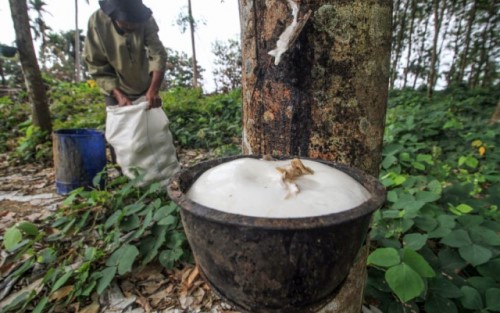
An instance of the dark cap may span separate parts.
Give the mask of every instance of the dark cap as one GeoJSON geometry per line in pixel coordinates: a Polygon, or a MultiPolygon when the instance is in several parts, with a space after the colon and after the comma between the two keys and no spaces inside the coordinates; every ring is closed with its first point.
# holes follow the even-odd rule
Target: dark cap
{"type": "Polygon", "coordinates": [[[132,23],[142,23],[147,21],[152,15],[152,11],[142,3],[142,0],[106,0],[98,2],[103,12],[108,16],[115,20],[124,21],[132,23]]]}

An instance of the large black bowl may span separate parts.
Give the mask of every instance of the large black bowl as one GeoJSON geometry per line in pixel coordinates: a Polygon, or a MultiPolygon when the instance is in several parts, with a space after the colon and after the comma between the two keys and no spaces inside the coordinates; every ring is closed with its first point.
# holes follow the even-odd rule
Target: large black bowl
{"type": "Polygon", "coordinates": [[[385,190],[377,179],[354,168],[329,162],[314,160],[338,169],[351,176],[364,186],[371,194],[371,199],[352,209],[338,213],[314,217],[282,219],[278,218],[260,218],[227,213],[195,203],[185,196],[190,187],[203,172],[222,163],[244,157],[259,157],[239,155],[235,157],[223,158],[201,163],[177,173],[171,180],[167,188],[168,193],[172,200],[181,207],[182,220],[189,243],[203,277],[215,292],[242,311],[250,312],[295,313],[314,312],[333,298],[345,279],[360,248],[365,240],[372,213],[380,207],[385,200],[385,190]]]}

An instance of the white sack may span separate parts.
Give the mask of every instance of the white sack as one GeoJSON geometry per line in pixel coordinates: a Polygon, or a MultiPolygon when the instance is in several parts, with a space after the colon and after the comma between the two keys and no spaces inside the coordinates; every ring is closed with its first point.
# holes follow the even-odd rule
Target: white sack
{"type": "Polygon", "coordinates": [[[106,130],[105,135],[108,142],[114,148],[116,156],[116,161],[126,176],[133,179],[138,175],[143,177],[138,185],[143,186],[153,182],[161,182],[166,185],[168,179],[180,169],[176,154],[175,148],[169,126],[169,121],[165,113],[162,108],[153,108],[147,111],[148,103],[143,97],[134,102],[134,105],[121,107],[119,106],[107,106],[106,130]]]}

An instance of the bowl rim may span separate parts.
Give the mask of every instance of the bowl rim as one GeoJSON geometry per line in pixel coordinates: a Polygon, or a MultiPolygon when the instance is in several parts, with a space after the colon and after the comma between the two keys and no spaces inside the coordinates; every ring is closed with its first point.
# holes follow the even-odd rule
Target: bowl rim
{"type": "MultiPolygon", "coordinates": [[[[223,163],[242,158],[249,158],[262,159],[261,155],[249,155],[241,154],[239,155],[219,158],[201,162],[189,167],[180,170],[170,178],[166,186],[168,195],[181,209],[181,215],[184,211],[220,224],[247,227],[257,227],[269,229],[306,229],[326,227],[346,223],[371,214],[381,207],[385,201],[386,197],[386,190],[379,180],[357,168],[336,162],[306,157],[296,157],[300,159],[319,162],[342,171],[350,176],[360,183],[370,192],[371,196],[368,200],[349,210],[318,216],[283,218],[250,216],[225,212],[198,203],[187,197],[186,192],[197,178],[207,170],[223,163]]],[[[283,156],[279,157],[273,157],[273,160],[284,160],[293,159],[293,156],[283,156]]]]}

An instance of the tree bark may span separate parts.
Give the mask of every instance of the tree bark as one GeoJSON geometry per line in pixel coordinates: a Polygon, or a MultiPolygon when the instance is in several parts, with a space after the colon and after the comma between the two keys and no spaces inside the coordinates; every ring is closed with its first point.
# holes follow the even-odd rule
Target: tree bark
{"type": "Polygon", "coordinates": [[[438,69],[435,67],[438,62],[438,42],[442,24],[442,20],[446,6],[446,0],[433,0],[433,5],[434,27],[433,42],[431,50],[431,57],[430,70],[428,78],[428,98],[432,99],[434,89],[438,76],[438,69]],[[441,10],[439,9],[441,4],[441,10]]]}
{"type": "Polygon", "coordinates": [[[197,68],[197,61],[196,54],[195,41],[194,34],[195,30],[194,25],[194,19],[192,13],[192,11],[191,0],[188,0],[188,14],[190,29],[191,40],[192,50],[192,56],[193,78],[193,87],[196,88],[198,87],[198,82],[199,76],[197,68]]]}
{"type": "Polygon", "coordinates": [[[32,104],[32,121],[33,125],[38,127],[43,131],[50,133],[52,129],[51,121],[48,103],[48,99],[45,87],[35,53],[30,27],[27,4],[26,0],[9,0],[12,18],[16,36],[16,42],[27,89],[30,100],[32,104]]]}
{"type": "Polygon", "coordinates": [[[404,45],[404,39],[408,32],[407,27],[407,13],[410,6],[408,2],[412,1],[410,0],[406,3],[403,3],[403,12],[397,14],[402,14],[401,18],[398,21],[398,26],[393,28],[393,32],[395,39],[392,45],[392,57],[391,74],[389,86],[389,89],[395,89],[395,83],[398,78],[399,67],[398,66],[401,56],[404,45]]]}
{"type": "Polygon", "coordinates": [[[497,104],[496,108],[493,114],[490,119],[490,124],[499,123],[500,121],[500,101],[498,101],[497,104]]]}
{"type": "Polygon", "coordinates": [[[460,60],[459,71],[456,80],[457,83],[462,83],[465,75],[465,70],[469,62],[468,61],[470,44],[472,40],[472,30],[476,15],[478,0],[475,0],[473,3],[468,15],[468,19],[466,28],[466,32],[464,38],[464,47],[461,54],[460,60]]]}
{"type": "MultiPolygon", "coordinates": [[[[276,47],[278,38],[292,21],[291,10],[286,0],[239,0],[240,11],[243,70],[242,81],[243,107],[243,154],[285,156],[300,156],[328,160],[351,165],[377,176],[380,164],[390,69],[392,0],[365,1],[301,0],[297,23],[304,22],[309,11],[311,15],[296,40],[283,55],[280,64],[274,65],[275,59],[267,53],[276,47]]],[[[365,278],[366,250],[358,259],[362,270],[352,270],[349,279],[353,284],[346,284],[334,301],[323,312],[360,313],[365,278]]]]}
{"type": "Polygon", "coordinates": [[[410,69],[411,61],[412,50],[413,38],[415,20],[416,16],[417,4],[417,0],[412,0],[411,3],[411,11],[410,22],[408,39],[408,43],[407,50],[408,48],[406,59],[406,66],[404,70],[403,77],[404,77],[403,84],[403,88],[407,88],[408,74],[410,69]]]}
{"type": "Polygon", "coordinates": [[[79,83],[80,82],[81,72],[80,41],[79,23],[78,20],[78,0],[75,0],[75,33],[74,37],[75,43],[75,83],[79,83]]]}

